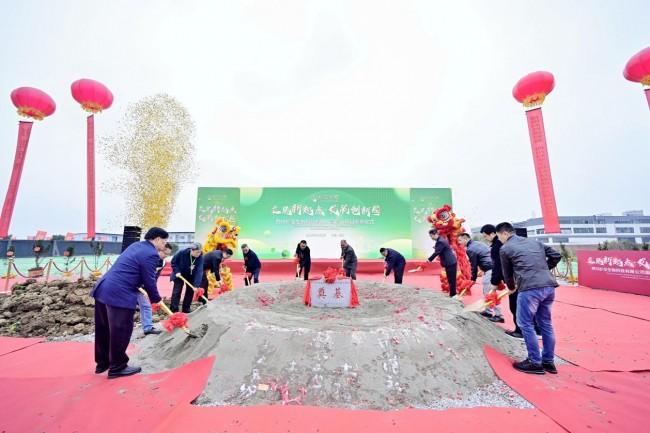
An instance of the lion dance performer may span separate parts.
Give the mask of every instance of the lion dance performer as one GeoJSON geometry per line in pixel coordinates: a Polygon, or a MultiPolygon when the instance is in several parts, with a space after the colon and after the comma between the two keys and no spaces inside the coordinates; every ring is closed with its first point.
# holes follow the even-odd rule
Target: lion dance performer
{"type": "MultiPolygon", "coordinates": [[[[233,224],[223,217],[218,217],[215,221],[215,227],[208,235],[208,237],[204,244],[203,252],[207,254],[212,251],[217,250],[224,252],[237,250],[237,242],[240,231],[240,227],[233,224]]],[[[232,273],[229,266],[225,266],[221,261],[219,270],[220,282],[214,273],[210,272],[206,275],[208,286],[208,296],[216,291],[216,293],[221,293],[232,290],[233,286],[232,279],[232,273]]],[[[224,258],[229,258],[230,254],[225,254],[224,258]]]]}
{"type": "MultiPolygon", "coordinates": [[[[437,229],[439,235],[447,239],[450,246],[456,254],[458,266],[457,281],[457,290],[460,295],[471,294],[471,287],[473,283],[471,280],[471,266],[464,246],[458,242],[458,234],[466,232],[461,225],[466,221],[461,218],[457,218],[450,205],[446,205],[434,211],[427,219],[433,228],[437,229]]],[[[449,285],[445,271],[443,269],[440,276],[443,292],[449,292],[449,285]]]]}

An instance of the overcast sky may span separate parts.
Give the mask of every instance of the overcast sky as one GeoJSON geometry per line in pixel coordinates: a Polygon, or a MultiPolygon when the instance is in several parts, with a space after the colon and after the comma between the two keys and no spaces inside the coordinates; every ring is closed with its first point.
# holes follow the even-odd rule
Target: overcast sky
{"type": "MultiPolygon", "coordinates": [[[[186,106],[196,123],[197,171],[182,192],[168,229],[193,231],[197,186],[335,186],[452,187],[456,212],[472,226],[504,220],[519,220],[541,215],[524,111],[511,95],[512,86],[526,73],[541,69],[553,72],[557,85],[543,107],[559,214],[587,214],[642,209],[649,213],[650,114],[640,85],[625,81],[621,72],[628,58],[650,44],[646,1],[342,1],[40,1],[20,0],[0,4],[0,93],[5,100],[0,106],[0,193],[4,199],[15,149],[18,118],[8,96],[18,86],[35,86],[49,93],[57,103],[56,114],[34,125],[10,232],[21,237],[42,228],[51,234],[85,230],[85,115],[69,94],[71,81],[88,77],[105,83],[115,94],[114,106],[96,118],[96,136],[111,134],[129,103],[160,92],[169,93],[186,106]]],[[[98,231],[121,231],[125,216],[122,196],[98,188],[98,231]]],[[[99,157],[97,180],[100,185],[111,177],[110,167],[99,157]]]]}

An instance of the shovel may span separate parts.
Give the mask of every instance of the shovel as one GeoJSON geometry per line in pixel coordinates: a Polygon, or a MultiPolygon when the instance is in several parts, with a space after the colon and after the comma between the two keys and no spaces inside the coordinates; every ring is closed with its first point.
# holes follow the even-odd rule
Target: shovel
{"type": "MultiPolygon", "coordinates": [[[[482,311],[491,306],[494,302],[486,302],[483,298],[477,301],[464,307],[463,311],[468,312],[478,312],[482,311]]],[[[503,298],[509,294],[509,290],[505,290],[497,295],[497,299],[499,300],[503,298]]]]}
{"type": "MultiPolygon", "coordinates": [[[[159,305],[162,310],[169,316],[171,316],[174,314],[167,306],[164,302],[160,301],[158,305],[159,305]]],[[[191,332],[187,326],[184,326],[181,328],[189,337],[193,338],[197,338],[199,337],[195,335],[191,333],[191,332]]],[[[138,289],[143,295],[148,296],[147,292],[141,287],[138,289]]]]}
{"type": "MultiPolygon", "coordinates": [[[[199,291],[188,281],[183,277],[181,273],[177,273],[176,276],[176,277],[181,279],[184,283],[185,284],[191,288],[191,289],[195,292],[199,291]]],[[[202,295],[201,298],[207,302],[209,302],[208,298],[202,295]]]]}

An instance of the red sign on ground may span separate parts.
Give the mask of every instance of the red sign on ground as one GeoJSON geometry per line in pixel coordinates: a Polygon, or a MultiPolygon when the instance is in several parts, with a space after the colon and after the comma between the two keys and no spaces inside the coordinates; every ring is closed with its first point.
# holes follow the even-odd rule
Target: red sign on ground
{"type": "Polygon", "coordinates": [[[614,251],[606,250],[604,251],[578,251],[578,274],[579,284],[588,287],[636,294],[650,296],[650,251],[614,251]]]}

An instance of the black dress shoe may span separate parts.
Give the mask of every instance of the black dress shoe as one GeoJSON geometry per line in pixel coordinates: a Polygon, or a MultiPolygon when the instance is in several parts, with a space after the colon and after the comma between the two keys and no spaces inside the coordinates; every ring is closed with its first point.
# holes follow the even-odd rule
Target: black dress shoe
{"type": "Polygon", "coordinates": [[[108,370],[108,367],[98,366],[96,366],[95,373],[96,374],[101,374],[108,370]]]}
{"type": "Polygon", "coordinates": [[[513,367],[517,370],[525,373],[542,375],[545,374],[545,371],[541,364],[536,364],[532,363],[529,359],[525,359],[524,361],[518,362],[513,363],[513,367]]]}
{"type": "Polygon", "coordinates": [[[501,316],[493,316],[488,319],[492,322],[499,323],[504,323],[505,321],[503,317],[501,316]]]}
{"type": "Polygon", "coordinates": [[[485,311],[483,311],[479,314],[484,317],[489,318],[493,317],[493,314],[489,312],[484,310],[485,311]]]}
{"type": "Polygon", "coordinates": [[[506,334],[514,338],[523,339],[523,334],[520,332],[516,330],[512,330],[514,331],[505,331],[506,334]]]}
{"type": "Polygon", "coordinates": [[[551,374],[557,374],[558,372],[555,365],[554,366],[554,362],[542,362],[542,367],[544,370],[545,371],[551,374]]]}
{"type": "Polygon", "coordinates": [[[154,328],[151,329],[146,331],[144,331],[144,335],[148,335],[152,334],[154,335],[161,334],[162,332],[161,330],[154,328]]]}
{"type": "Polygon", "coordinates": [[[133,375],[141,372],[141,367],[138,367],[128,366],[123,369],[119,371],[115,372],[111,372],[109,371],[108,375],[108,379],[112,379],[122,377],[133,375]]]}

